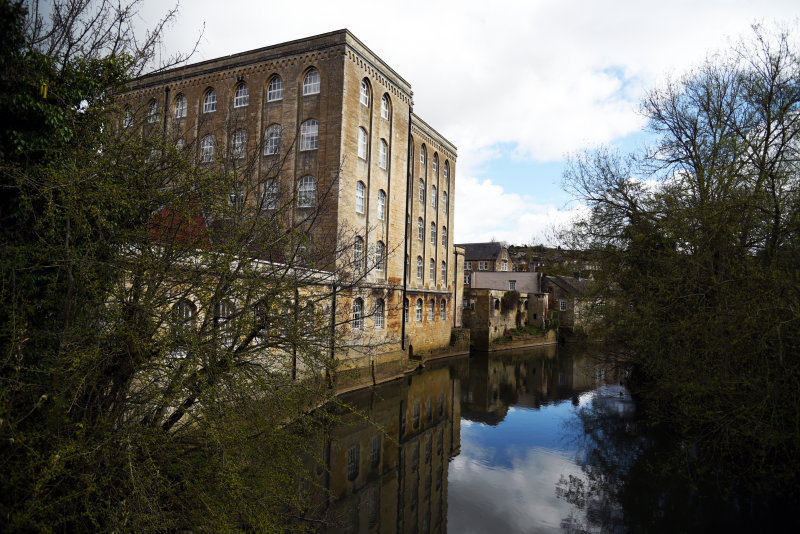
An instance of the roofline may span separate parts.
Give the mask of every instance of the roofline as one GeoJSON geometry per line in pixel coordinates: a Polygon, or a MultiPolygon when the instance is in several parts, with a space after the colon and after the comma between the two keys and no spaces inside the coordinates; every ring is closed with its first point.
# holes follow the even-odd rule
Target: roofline
{"type": "Polygon", "coordinates": [[[416,114],[412,112],[411,115],[411,122],[413,127],[415,125],[423,130],[435,140],[448,150],[452,152],[453,156],[457,156],[457,147],[431,126],[416,114]]]}

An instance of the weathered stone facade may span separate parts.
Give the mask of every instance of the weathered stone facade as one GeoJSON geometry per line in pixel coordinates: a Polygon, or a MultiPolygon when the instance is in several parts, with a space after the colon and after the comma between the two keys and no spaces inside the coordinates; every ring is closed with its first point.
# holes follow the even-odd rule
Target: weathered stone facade
{"type": "Polygon", "coordinates": [[[466,289],[464,297],[463,323],[465,327],[470,329],[473,346],[477,351],[555,343],[555,335],[547,335],[540,339],[527,336],[519,339],[501,339],[508,336],[507,332],[514,329],[521,329],[529,324],[544,329],[544,313],[547,308],[547,295],[539,293],[522,293],[487,289],[466,289]],[[512,292],[517,296],[511,296],[512,292]]]}
{"type": "Polygon", "coordinates": [[[314,228],[309,229],[320,257],[330,257],[357,239],[363,244],[364,279],[353,293],[339,295],[334,313],[346,324],[356,298],[361,300],[363,318],[358,332],[345,326],[343,335],[372,344],[373,351],[345,350],[337,354],[347,367],[371,368],[374,380],[376,367],[390,375],[405,368],[407,359],[460,352],[450,347],[451,329],[459,324],[459,278],[453,236],[456,147],[413,113],[412,86],[346,29],[148,75],[133,81],[123,99],[128,114],[147,114],[143,129],[159,128],[197,154],[198,165],[206,165],[207,144],[212,152],[230,157],[244,138],[244,152],[256,162],[253,173],[264,196],[268,195],[267,176],[278,176],[274,193],[276,201],[291,204],[294,221],[302,221],[310,209],[319,208],[314,228]],[[304,181],[312,180],[318,200],[313,208],[302,204],[304,181]],[[373,313],[382,302],[384,311],[380,318],[373,313]],[[383,262],[371,261],[382,252],[383,262]]]}

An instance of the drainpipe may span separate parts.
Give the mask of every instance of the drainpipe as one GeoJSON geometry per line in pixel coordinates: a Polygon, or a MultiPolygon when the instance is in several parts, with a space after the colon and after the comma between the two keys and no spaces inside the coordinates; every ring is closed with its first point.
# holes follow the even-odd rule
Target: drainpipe
{"type": "Polygon", "coordinates": [[[410,191],[411,184],[410,180],[411,176],[412,154],[412,141],[411,128],[413,108],[409,105],[408,124],[407,170],[406,186],[406,201],[405,206],[406,218],[404,222],[404,236],[403,277],[402,302],[401,333],[401,350],[406,351],[405,337],[406,331],[406,316],[405,305],[407,294],[407,277],[410,264],[407,260],[408,256],[409,207],[410,191]]]}

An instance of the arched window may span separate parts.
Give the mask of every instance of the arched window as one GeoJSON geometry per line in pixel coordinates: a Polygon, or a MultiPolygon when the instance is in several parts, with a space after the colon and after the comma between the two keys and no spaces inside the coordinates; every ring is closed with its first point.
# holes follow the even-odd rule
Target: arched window
{"type": "Polygon", "coordinates": [[[390,104],[390,98],[388,94],[384,94],[381,100],[381,117],[386,120],[389,120],[391,102],[390,104]]]}
{"type": "Polygon", "coordinates": [[[187,110],[188,106],[186,97],[182,94],[180,94],[176,97],[174,106],[175,108],[175,119],[181,119],[187,117],[187,110]]]}
{"type": "Polygon", "coordinates": [[[249,89],[245,83],[240,83],[236,88],[234,98],[234,108],[246,107],[249,103],[249,89]]]}
{"type": "Polygon", "coordinates": [[[434,173],[438,173],[438,166],[439,162],[438,153],[434,153],[432,163],[432,170],[434,173]]]}
{"type": "Polygon", "coordinates": [[[201,162],[206,163],[211,162],[214,157],[214,135],[210,134],[203,137],[201,141],[201,162]]]}
{"type": "Polygon", "coordinates": [[[267,102],[279,101],[283,99],[283,86],[282,79],[278,76],[274,76],[270,81],[268,85],[267,96],[267,102]]]}
{"type": "Polygon", "coordinates": [[[444,260],[441,263],[441,274],[440,279],[443,285],[447,285],[447,264],[444,260]]]}
{"type": "Polygon", "coordinates": [[[232,137],[232,150],[231,154],[233,158],[238,159],[243,158],[246,153],[246,148],[247,134],[246,130],[242,129],[237,129],[234,133],[232,137]]]}
{"type": "Polygon", "coordinates": [[[432,185],[431,190],[431,205],[435,210],[438,197],[437,189],[435,185],[432,185]]]}
{"type": "Polygon", "coordinates": [[[363,238],[357,235],[354,240],[353,251],[353,259],[355,267],[358,271],[361,269],[363,263],[364,243],[363,238]]]}
{"type": "Polygon", "coordinates": [[[418,188],[418,200],[422,202],[424,202],[425,196],[425,187],[424,180],[420,178],[418,188]]]}
{"type": "Polygon", "coordinates": [[[429,278],[431,282],[435,281],[436,270],[436,266],[435,261],[432,257],[429,261],[429,278]]]}
{"type": "Polygon", "coordinates": [[[320,92],[320,75],[316,69],[310,69],[306,74],[304,78],[303,85],[303,96],[317,94],[320,92]]]}
{"type": "Polygon", "coordinates": [[[416,321],[421,322],[422,320],[422,307],[423,307],[421,299],[417,299],[416,304],[416,313],[415,315],[416,321]]]}
{"type": "Polygon", "coordinates": [[[449,180],[450,169],[449,162],[445,159],[443,175],[445,180],[449,180]]]}
{"type": "Polygon", "coordinates": [[[147,119],[148,123],[157,123],[159,114],[158,102],[154,100],[149,104],[147,119]]]}
{"type": "Polygon", "coordinates": [[[430,321],[434,321],[435,319],[435,301],[436,300],[432,299],[429,301],[428,312],[428,320],[430,321]]]}
{"type": "Polygon", "coordinates": [[[406,299],[404,299],[403,310],[403,318],[406,323],[409,321],[409,301],[406,297],[406,299]]]}
{"type": "Polygon", "coordinates": [[[424,241],[424,223],[422,217],[418,218],[418,240],[422,241],[423,239],[424,241]]]}
{"type": "Polygon", "coordinates": [[[277,124],[273,124],[268,126],[265,132],[265,144],[264,155],[271,155],[278,154],[280,150],[281,132],[281,127],[277,124]]]}
{"type": "Polygon", "coordinates": [[[423,276],[423,261],[421,256],[417,256],[417,263],[416,274],[418,279],[421,279],[423,276]]]}
{"type": "Polygon", "coordinates": [[[420,153],[420,163],[424,165],[426,161],[426,148],[424,144],[421,146],[420,153]]]}
{"type": "Polygon", "coordinates": [[[379,152],[379,164],[380,168],[385,169],[387,168],[388,156],[388,145],[384,139],[380,139],[379,152]]]}
{"type": "Polygon", "coordinates": [[[376,302],[374,313],[375,328],[380,329],[384,328],[385,303],[383,298],[379,298],[376,302]]]}
{"type": "Polygon", "coordinates": [[[217,107],[217,97],[216,93],[213,89],[209,89],[204,95],[203,106],[203,113],[215,112],[217,107]]]}
{"type": "Polygon", "coordinates": [[[301,124],[301,138],[300,149],[301,151],[308,150],[316,150],[318,147],[318,121],[315,119],[308,119],[301,124]]]}
{"type": "Polygon", "coordinates": [[[263,198],[262,207],[263,209],[272,210],[277,209],[278,191],[278,186],[277,179],[273,178],[265,180],[263,187],[263,198]]]}
{"type": "Polygon", "coordinates": [[[353,301],[352,320],[352,328],[356,330],[362,329],[363,325],[363,301],[361,298],[357,298],[353,301]]]}
{"type": "Polygon", "coordinates": [[[134,113],[130,107],[126,107],[123,118],[123,128],[129,128],[133,126],[134,120],[134,113]]]}
{"type": "Polygon", "coordinates": [[[385,246],[382,241],[378,241],[376,245],[375,254],[375,269],[379,271],[384,271],[384,266],[385,246]]]}
{"type": "Polygon", "coordinates": [[[385,220],[385,214],[386,194],[383,190],[379,190],[378,195],[377,214],[378,220],[385,220]]]}
{"type": "Polygon", "coordinates": [[[235,308],[232,301],[225,299],[216,304],[214,318],[215,325],[220,328],[224,328],[234,315],[235,308]]]}
{"type": "Polygon", "coordinates": [[[370,90],[369,85],[366,79],[361,80],[360,93],[360,103],[365,106],[369,107],[370,103],[370,90]]]}
{"type": "Polygon", "coordinates": [[[363,127],[359,127],[358,132],[358,157],[362,159],[367,159],[367,132],[363,127]]]}
{"type": "Polygon", "coordinates": [[[304,208],[305,207],[314,207],[316,203],[316,182],[314,176],[307,175],[300,179],[298,190],[298,207],[304,208]]]}
{"type": "Polygon", "coordinates": [[[430,243],[435,246],[437,242],[436,239],[436,233],[437,235],[436,229],[436,225],[433,221],[430,226],[430,243]]]}
{"type": "Polygon", "coordinates": [[[355,209],[357,213],[364,213],[365,209],[365,184],[359,180],[356,185],[355,205],[355,209]]]}
{"type": "Polygon", "coordinates": [[[178,328],[183,329],[190,327],[196,311],[196,308],[192,302],[187,299],[182,299],[175,304],[174,309],[175,324],[178,328]]]}
{"type": "Polygon", "coordinates": [[[448,196],[447,191],[443,191],[442,194],[442,206],[444,214],[446,215],[449,213],[448,200],[448,196]]]}
{"type": "MultiPolygon", "coordinates": [[[[440,306],[440,320],[445,322],[446,318],[446,299],[441,299],[440,306]]],[[[444,397],[440,396],[439,401],[439,411],[441,416],[443,402],[443,398],[444,397]]]]}
{"type": "Polygon", "coordinates": [[[447,228],[448,227],[444,226],[442,228],[441,243],[443,247],[447,247],[447,228]]]}

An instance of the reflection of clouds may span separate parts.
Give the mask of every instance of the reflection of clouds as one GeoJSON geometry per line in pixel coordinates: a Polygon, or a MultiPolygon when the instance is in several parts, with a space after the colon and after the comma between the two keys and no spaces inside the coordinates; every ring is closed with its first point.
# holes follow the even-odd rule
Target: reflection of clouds
{"type": "Polygon", "coordinates": [[[463,447],[462,451],[471,450],[473,454],[457,456],[451,464],[449,472],[448,530],[463,533],[494,532],[560,532],[560,523],[574,510],[570,504],[558,498],[555,493],[556,485],[562,476],[582,476],[581,471],[568,456],[550,449],[536,448],[529,449],[514,457],[511,469],[488,465],[480,459],[490,457],[493,453],[470,447],[463,447]]]}

